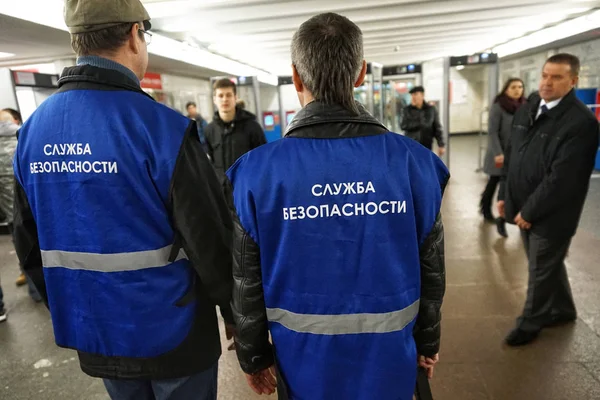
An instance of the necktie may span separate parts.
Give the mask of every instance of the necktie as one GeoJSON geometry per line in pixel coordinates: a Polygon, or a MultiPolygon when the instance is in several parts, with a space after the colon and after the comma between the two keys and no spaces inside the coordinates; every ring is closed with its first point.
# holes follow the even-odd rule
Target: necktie
{"type": "Polygon", "coordinates": [[[547,106],[547,104],[546,106],[545,104],[541,106],[541,115],[542,115],[548,112],[549,110],[547,106]]]}

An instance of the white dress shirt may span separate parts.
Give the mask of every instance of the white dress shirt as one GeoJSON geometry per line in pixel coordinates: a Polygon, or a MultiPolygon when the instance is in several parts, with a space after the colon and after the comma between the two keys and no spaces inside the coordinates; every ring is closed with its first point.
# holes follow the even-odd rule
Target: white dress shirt
{"type": "Polygon", "coordinates": [[[541,100],[536,117],[536,121],[542,113],[542,106],[546,105],[545,106],[547,107],[548,111],[555,107],[560,103],[563,98],[562,98],[555,100],[548,103],[543,99],[541,100]]]}

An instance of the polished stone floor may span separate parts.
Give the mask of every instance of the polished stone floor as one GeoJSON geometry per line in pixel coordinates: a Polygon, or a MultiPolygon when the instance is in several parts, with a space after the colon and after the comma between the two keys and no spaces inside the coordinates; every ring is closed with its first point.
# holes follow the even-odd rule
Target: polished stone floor
{"type": "MultiPolygon", "coordinates": [[[[543,400],[600,399],[600,179],[592,179],[589,197],[579,233],[574,239],[568,260],[570,277],[580,317],[572,326],[545,330],[535,344],[521,349],[507,349],[502,344],[503,337],[510,329],[523,304],[527,277],[525,260],[517,230],[511,226],[509,239],[500,239],[495,232],[494,226],[483,224],[477,212],[477,205],[486,177],[475,172],[477,165],[477,142],[471,137],[458,137],[451,140],[451,169],[453,177],[447,190],[444,205],[447,263],[447,294],[445,300],[441,360],[432,383],[434,398],[438,400],[543,400]]],[[[0,400],[108,400],[101,382],[81,374],[74,352],[57,348],[53,343],[52,331],[47,310],[29,300],[25,288],[16,288],[13,283],[18,274],[16,260],[9,238],[4,236],[0,238],[0,272],[9,314],[8,322],[0,324],[0,400]]],[[[219,399],[226,400],[258,399],[247,387],[233,353],[227,353],[221,358],[219,399]]]]}

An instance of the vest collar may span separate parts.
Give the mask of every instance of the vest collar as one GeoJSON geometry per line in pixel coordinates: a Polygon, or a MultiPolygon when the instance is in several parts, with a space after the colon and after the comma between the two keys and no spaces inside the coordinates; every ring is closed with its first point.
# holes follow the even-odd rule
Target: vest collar
{"type": "Polygon", "coordinates": [[[153,98],[140,88],[139,83],[135,81],[125,74],[117,70],[97,67],[88,64],[65,68],[58,82],[60,92],[68,89],[69,84],[83,84],[87,83],[110,87],[117,90],[119,89],[137,92],[151,98],[153,98]]]}
{"type": "Polygon", "coordinates": [[[373,117],[365,108],[362,104],[356,102],[360,113],[357,115],[337,104],[328,105],[319,101],[313,101],[305,106],[294,118],[287,128],[285,136],[291,135],[295,131],[303,127],[325,124],[336,123],[351,123],[375,125],[387,131],[387,128],[373,117]]]}

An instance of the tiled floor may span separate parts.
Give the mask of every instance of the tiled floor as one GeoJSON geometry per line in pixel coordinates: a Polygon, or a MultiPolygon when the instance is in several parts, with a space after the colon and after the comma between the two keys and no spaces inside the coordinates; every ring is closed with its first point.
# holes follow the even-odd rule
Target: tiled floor
{"type": "MultiPolygon", "coordinates": [[[[483,224],[477,213],[477,205],[486,177],[476,173],[476,141],[472,138],[452,138],[451,170],[453,177],[447,191],[444,205],[447,263],[447,295],[445,301],[441,360],[432,383],[435,400],[559,400],[600,399],[600,252],[600,179],[593,179],[580,231],[574,240],[568,261],[570,277],[580,317],[573,326],[546,330],[533,345],[520,349],[507,349],[502,344],[503,337],[513,325],[524,301],[527,272],[517,230],[511,226],[509,240],[499,239],[493,226],[483,224]]],[[[0,237],[0,272],[10,313],[8,322],[0,324],[0,400],[104,400],[108,398],[100,381],[86,377],[81,373],[73,352],[59,349],[53,344],[51,324],[46,309],[30,301],[24,288],[15,288],[13,283],[18,274],[15,257],[8,236],[0,237]],[[35,363],[41,360],[49,360],[53,365],[35,369],[35,363]]],[[[219,398],[223,400],[257,399],[246,386],[233,353],[227,353],[221,358],[219,398]]]]}

